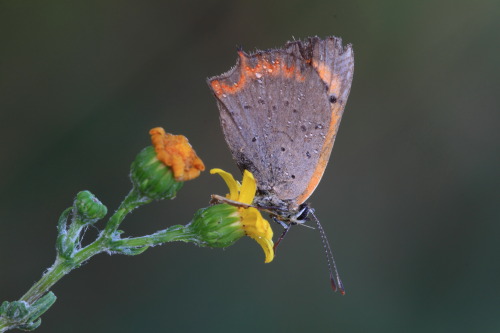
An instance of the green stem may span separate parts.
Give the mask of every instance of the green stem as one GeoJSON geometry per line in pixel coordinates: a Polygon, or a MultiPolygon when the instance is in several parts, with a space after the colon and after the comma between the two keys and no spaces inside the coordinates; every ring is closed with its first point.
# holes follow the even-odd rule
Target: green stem
{"type": "Polygon", "coordinates": [[[32,304],[45,294],[58,281],[72,270],[95,255],[108,250],[119,247],[139,247],[156,245],[168,242],[177,241],[200,243],[195,234],[188,227],[180,225],[175,225],[166,229],[147,236],[125,239],[115,240],[102,236],[94,242],[82,249],[78,251],[72,259],[65,259],[58,256],[54,264],[30,290],[26,294],[22,296],[20,300],[32,304]]]}
{"type": "Polygon", "coordinates": [[[52,286],[73,269],[77,267],[81,264],[95,255],[106,250],[105,240],[101,238],[76,253],[73,259],[65,259],[59,256],[56,259],[54,264],[42,277],[38,282],[34,284],[26,294],[21,297],[20,301],[25,301],[31,304],[33,303],[45,294],[52,286]]]}
{"type": "Polygon", "coordinates": [[[67,237],[69,242],[75,242],[75,241],[79,236],[84,225],[76,214],[75,212],[75,208],[73,208],[73,220],[71,224],[67,233],[67,237]]]}
{"type": "MultiPolygon", "coordinates": [[[[32,305],[49,291],[54,284],[71,271],[95,255],[105,251],[115,251],[119,252],[125,249],[131,249],[145,247],[173,241],[193,242],[201,245],[201,242],[191,230],[188,226],[176,225],[151,235],[141,237],[125,239],[120,239],[116,236],[116,232],[126,215],[136,208],[153,200],[142,196],[134,189],[131,190],[115,213],[111,216],[98,238],[92,243],[78,250],[70,257],[57,256],[55,262],[41,278],[38,282],[34,284],[20,300],[32,305]]],[[[24,322],[14,322],[5,317],[0,316],[0,333],[27,323],[24,322]]],[[[68,236],[72,238],[78,237],[82,225],[76,219],[68,231],[68,236]]],[[[63,214],[62,219],[59,223],[59,231],[63,230],[65,223],[71,209],[67,209],[63,214]]]]}
{"type": "Polygon", "coordinates": [[[0,322],[0,332],[4,332],[9,329],[10,325],[6,322],[0,322]]]}
{"type": "Polygon", "coordinates": [[[112,241],[112,248],[129,248],[149,246],[161,244],[174,241],[193,242],[198,244],[202,244],[201,243],[196,234],[187,226],[179,225],[175,225],[166,229],[147,236],[138,237],[134,238],[122,239],[112,241]]]}
{"type": "MultiPolygon", "coordinates": [[[[142,197],[133,189],[125,198],[116,212],[111,217],[108,221],[104,230],[98,239],[84,248],[76,252],[73,258],[67,259],[58,256],[52,267],[46,272],[38,282],[34,284],[31,288],[20,300],[25,301],[31,304],[41,297],[58,281],[72,270],[95,255],[109,249],[113,233],[114,233],[127,214],[139,206],[147,203],[151,201],[142,197]]],[[[70,230],[73,234],[76,230],[70,230]]]]}
{"type": "Polygon", "coordinates": [[[13,328],[13,327],[12,323],[5,321],[1,318],[0,319],[0,333],[2,333],[8,330],[13,328]]]}
{"type": "Polygon", "coordinates": [[[153,199],[146,198],[141,195],[134,187],[126,197],[117,210],[110,219],[106,225],[101,237],[111,238],[127,214],[136,208],[140,206],[151,202],[153,199]]]}

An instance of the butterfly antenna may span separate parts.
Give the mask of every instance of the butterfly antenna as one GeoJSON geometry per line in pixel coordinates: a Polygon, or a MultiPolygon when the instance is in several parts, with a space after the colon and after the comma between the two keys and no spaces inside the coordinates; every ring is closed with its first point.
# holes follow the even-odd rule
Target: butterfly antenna
{"type": "Polygon", "coordinates": [[[297,226],[305,227],[310,229],[315,230],[316,228],[312,226],[300,223],[298,223],[297,226]]]}
{"type": "Polygon", "coordinates": [[[309,212],[313,217],[318,227],[324,248],[327,259],[328,266],[330,275],[331,288],[335,291],[339,290],[342,295],[345,295],[345,290],[342,282],[339,275],[333,255],[332,251],[325,232],[321,225],[319,220],[314,213],[312,209],[309,212]]]}

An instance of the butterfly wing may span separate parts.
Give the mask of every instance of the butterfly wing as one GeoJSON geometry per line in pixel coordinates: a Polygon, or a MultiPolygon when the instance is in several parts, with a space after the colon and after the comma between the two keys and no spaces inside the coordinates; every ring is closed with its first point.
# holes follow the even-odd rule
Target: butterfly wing
{"type": "Polygon", "coordinates": [[[253,173],[257,181],[259,191],[272,199],[274,205],[284,201],[290,207],[296,206],[307,199],[319,182],[326,166],[349,92],[353,70],[352,51],[350,47],[343,49],[340,39],[333,37],[326,39],[312,38],[305,42],[296,41],[288,44],[282,49],[262,51],[249,55],[240,50],[236,66],[228,72],[207,81],[217,99],[223,131],[233,156],[241,170],[247,169],[253,173]]]}

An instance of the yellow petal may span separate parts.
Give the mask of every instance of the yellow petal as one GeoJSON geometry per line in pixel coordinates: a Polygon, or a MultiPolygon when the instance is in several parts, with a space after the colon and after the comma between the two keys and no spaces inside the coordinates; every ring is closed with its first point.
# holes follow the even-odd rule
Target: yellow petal
{"type": "Polygon", "coordinates": [[[245,170],[243,176],[243,178],[238,201],[247,204],[252,204],[257,188],[256,182],[254,177],[252,173],[247,170],[245,170]]]}
{"type": "Polygon", "coordinates": [[[273,250],[274,245],[273,241],[265,238],[257,238],[251,237],[256,240],[259,245],[261,246],[264,251],[265,255],[265,263],[270,263],[274,258],[274,248],[273,250]]]}
{"type": "Polygon", "coordinates": [[[211,175],[212,174],[217,174],[221,176],[226,183],[230,191],[228,199],[235,201],[238,201],[239,195],[239,189],[240,185],[239,185],[231,174],[222,170],[223,169],[215,168],[210,170],[211,175]]]}
{"type": "Polygon", "coordinates": [[[262,248],[265,254],[265,263],[271,262],[274,258],[274,250],[273,248],[274,244],[272,240],[273,232],[270,225],[268,221],[263,218],[261,214],[257,209],[253,208],[240,208],[239,210],[242,218],[242,222],[246,235],[257,241],[257,242],[262,248]]]}

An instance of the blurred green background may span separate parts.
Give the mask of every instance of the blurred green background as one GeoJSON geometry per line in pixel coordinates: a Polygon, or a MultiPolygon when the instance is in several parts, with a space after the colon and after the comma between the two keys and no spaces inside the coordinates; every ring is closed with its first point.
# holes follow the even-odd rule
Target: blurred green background
{"type": "MultiPolygon", "coordinates": [[[[204,79],[228,70],[235,62],[237,44],[249,51],[280,46],[293,38],[335,35],[354,46],[356,66],[353,85],[331,161],[320,186],[310,199],[330,238],[348,295],[343,297],[330,291],[326,263],[318,232],[298,227],[290,232],[273,263],[265,265],[262,251],[253,240],[243,239],[224,251],[174,243],[150,249],[138,257],[99,255],[63,279],[53,289],[59,300],[45,316],[39,332],[500,332],[499,198],[500,88],[500,1],[346,1],[283,1],[1,1],[0,12],[0,301],[18,299],[55,259],[56,220],[79,190],[90,189],[113,211],[129,189],[128,166],[140,149],[150,144],[148,130],[158,125],[173,133],[186,135],[207,165],[237,172],[220,130],[217,107],[204,79]]],[[[190,220],[196,209],[207,206],[211,193],[227,193],[222,180],[205,172],[197,181],[186,183],[175,202],[158,202],[137,210],[122,224],[128,235],[141,235],[190,220]]]]}

